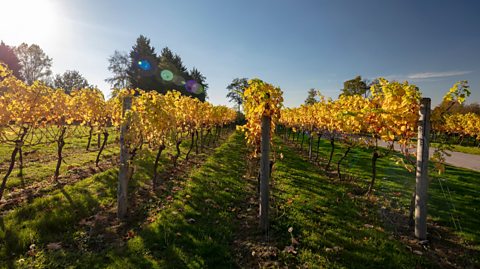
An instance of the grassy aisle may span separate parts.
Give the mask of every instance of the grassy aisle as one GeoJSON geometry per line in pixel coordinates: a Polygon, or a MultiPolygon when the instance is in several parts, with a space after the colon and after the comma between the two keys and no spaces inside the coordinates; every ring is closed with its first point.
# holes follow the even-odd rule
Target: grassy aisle
{"type": "Polygon", "coordinates": [[[231,243],[238,226],[237,213],[233,209],[246,195],[245,182],[240,180],[245,171],[245,150],[243,138],[239,133],[234,133],[223,145],[216,149],[214,154],[200,167],[190,173],[183,187],[168,199],[170,202],[166,203],[157,215],[152,219],[152,223],[148,225],[127,241],[125,246],[119,249],[114,249],[98,255],[83,256],[83,260],[79,265],[86,268],[100,267],[119,268],[227,268],[236,267],[232,254],[231,243]]]}
{"type": "MultiPolygon", "coordinates": [[[[75,183],[53,191],[47,195],[36,198],[30,203],[14,209],[0,217],[0,268],[10,267],[29,268],[35,267],[56,268],[64,268],[70,266],[81,266],[83,258],[87,260],[91,257],[95,259],[103,257],[103,250],[109,250],[123,244],[123,240],[132,236],[132,232],[125,229],[136,229],[145,219],[154,206],[171,200],[170,194],[180,189],[181,181],[171,177],[192,170],[195,166],[200,165],[203,161],[214,150],[206,148],[206,153],[192,154],[192,159],[188,162],[184,161],[185,145],[178,172],[172,171],[171,165],[168,154],[171,150],[162,155],[160,168],[161,178],[165,182],[160,186],[162,193],[157,197],[151,191],[152,168],[155,155],[146,151],[141,153],[141,157],[135,162],[137,169],[132,180],[129,184],[132,194],[130,198],[132,218],[128,223],[118,223],[115,216],[117,168],[110,169],[75,183]],[[101,251],[101,256],[97,255],[101,251]]],[[[223,143],[224,139],[219,142],[223,143]]]]}
{"type": "MultiPolygon", "coordinates": [[[[33,251],[33,257],[24,256],[14,262],[15,266],[28,268],[34,266],[53,268],[65,268],[71,266],[78,268],[223,268],[236,267],[231,246],[238,224],[236,218],[235,205],[246,196],[245,181],[240,180],[245,171],[245,150],[243,137],[235,132],[202,163],[185,174],[169,179],[173,186],[164,186],[162,193],[158,199],[153,197],[141,210],[154,212],[122,234],[116,236],[120,236],[119,240],[112,241],[108,239],[109,234],[108,230],[97,234],[95,225],[81,226],[106,216],[98,214],[91,218],[84,219],[80,224],[72,225],[87,214],[77,211],[68,213],[68,220],[51,219],[52,222],[62,221],[66,229],[62,230],[49,220],[50,228],[59,229],[56,234],[51,230],[35,231],[42,236],[35,241],[41,244],[41,250],[33,251]],[[63,239],[61,249],[48,249],[45,245],[49,242],[56,242],[63,239]]],[[[93,208],[102,207],[98,203],[112,203],[114,198],[115,182],[103,182],[103,176],[99,175],[92,180],[82,182],[94,184],[83,191],[89,193],[98,191],[99,185],[105,187],[108,194],[97,194],[87,200],[95,201],[93,208]]],[[[39,223],[59,214],[67,214],[64,208],[54,211],[53,215],[39,212],[39,207],[29,209],[29,212],[50,215],[44,218],[36,217],[32,221],[39,223]]],[[[139,177],[149,178],[141,168],[134,184],[144,184],[139,177]]],[[[22,226],[20,222],[8,224],[12,233],[14,225],[22,226]]],[[[85,195],[74,191],[71,196],[85,195]]],[[[27,223],[27,227],[34,230],[35,226],[27,223]]],[[[71,197],[76,201],[81,197],[71,197]]],[[[60,196],[53,201],[60,200],[60,196]]]]}
{"type": "MultiPolygon", "coordinates": [[[[449,228],[448,233],[460,237],[455,244],[479,252],[480,248],[480,220],[477,216],[480,211],[480,172],[462,168],[446,165],[446,173],[439,175],[431,170],[430,174],[429,197],[429,206],[428,213],[431,220],[430,224],[438,225],[449,228]]],[[[415,183],[415,176],[414,171],[410,172],[400,165],[395,164],[396,160],[392,160],[392,156],[402,156],[396,153],[377,160],[377,179],[375,183],[375,195],[379,198],[386,208],[401,215],[407,215],[415,183]]],[[[351,150],[348,156],[342,163],[342,174],[350,176],[355,183],[366,189],[371,179],[372,169],[371,161],[372,151],[368,149],[356,147],[351,150]]],[[[324,167],[330,153],[331,148],[328,140],[322,139],[320,143],[320,156],[321,166],[324,167]]],[[[338,161],[345,152],[344,146],[336,141],[332,165],[332,169],[336,169],[338,161]]],[[[476,264],[480,263],[480,259],[476,257],[476,264]]],[[[308,146],[304,145],[304,153],[308,146]]],[[[445,233],[441,233],[444,238],[445,233]]],[[[463,258],[468,260],[468,256],[463,258]]]]}
{"type": "Polygon", "coordinates": [[[384,231],[383,226],[376,210],[367,199],[351,194],[347,186],[323,175],[321,170],[303,159],[296,152],[285,146],[277,137],[276,141],[277,151],[283,154],[283,159],[277,160],[273,174],[275,184],[273,192],[277,212],[272,221],[273,236],[277,241],[279,249],[284,249],[279,256],[282,264],[289,266],[305,266],[309,268],[414,268],[418,266],[425,268],[432,266],[422,257],[412,253],[403,245],[397,241],[388,233],[384,231]],[[294,230],[289,233],[290,226],[294,230]]]}
{"type": "MultiPolygon", "coordinates": [[[[9,192],[13,189],[18,188],[22,189],[31,185],[37,183],[46,179],[50,179],[54,173],[56,164],[57,150],[55,143],[43,144],[24,148],[24,162],[23,177],[19,176],[19,156],[17,156],[17,162],[13,171],[7,182],[5,194],[5,199],[8,199],[9,192]]],[[[74,168],[83,167],[94,164],[96,158],[98,154],[97,144],[92,142],[91,150],[86,151],[87,137],[77,138],[67,138],[63,153],[64,160],[60,169],[60,176],[68,176],[68,172],[74,168]]],[[[100,161],[109,161],[119,154],[119,148],[117,143],[115,143],[116,135],[115,133],[109,136],[107,144],[101,156],[100,161]]],[[[4,144],[0,146],[0,156],[4,157],[11,156],[12,146],[4,144]]],[[[8,160],[4,159],[0,159],[0,175],[4,175],[9,164],[8,160]]]]}

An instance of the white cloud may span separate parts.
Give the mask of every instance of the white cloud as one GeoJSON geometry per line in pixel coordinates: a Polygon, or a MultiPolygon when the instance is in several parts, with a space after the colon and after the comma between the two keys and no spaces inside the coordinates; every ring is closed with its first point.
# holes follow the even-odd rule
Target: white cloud
{"type": "Polygon", "coordinates": [[[447,71],[445,72],[426,72],[411,74],[406,77],[409,79],[424,79],[437,78],[448,77],[465,75],[470,73],[473,71],[447,71]]]}

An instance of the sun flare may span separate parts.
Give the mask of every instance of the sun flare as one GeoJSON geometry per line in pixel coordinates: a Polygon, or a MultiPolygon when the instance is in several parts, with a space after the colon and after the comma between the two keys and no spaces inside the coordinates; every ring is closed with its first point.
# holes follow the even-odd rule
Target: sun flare
{"type": "Polygon", "coordinates": [[[52,0],[2,0],[1,2],[2,16],[1,14],[2,20],[7,26],[5,30],[16,36],[18,38],[29,39],[50,38],[57,28],[59,22],[55,19],[59,16],[56,11],[55,4],[52,0]]]}

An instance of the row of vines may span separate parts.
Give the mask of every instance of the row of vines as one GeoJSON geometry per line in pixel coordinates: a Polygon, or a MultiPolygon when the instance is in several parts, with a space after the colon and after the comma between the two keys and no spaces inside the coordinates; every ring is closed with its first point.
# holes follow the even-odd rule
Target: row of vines
{"type": "MultiPolygon", "coordinates": [[[[286,139],[302,137],[301,147],[303,147],[304,137],[307,136],[309,159],[313,160],[313,136],[317,136],[317,155],[314,160],[318,161],[318,143],[322,137],[330,140],[331,148],[326,170],[330,169],[332,159],[335,149],[335,141],[341,141],[347,148],[337,164],[337,176],[342,179],[341,164],[353,147],[362,147],[372,149],[372,177],[367,192],[371,193],[376,177],[376,163],[379,158],[389,155],[394,149],[394,144],[398,145],[405,158],[396,158],[397,162],[403,164],[410,172],[415,166],[414,155],[417,154],[414,150],[417,137],[418,120],[421,96],[420,90],[414,85],[404,82],[393,82],[380,78],[377,83],[371,87],[369,97],[357,95],[349,96],[342,95],[336,100],[326,99],[321,97],[319,102],[294,108],[282,110],[282,116],[279,123],[284,127],[286,139]],[[381,150],[381,146],[387,144],[387,151],[381,150]]],[[[431,122],[434,132],[448,132],[468,135],[480,140],[480,116],[472,113],[468,114],[451,114],[445,113],[439,122],[431,122]]],[[[465,84],[456,83],[444,97],[445,101],[463,103],[470,93],[465,84]]],[[[436,152],[432,158],[438,169],[443,170],[444,152],[436,152]]]]}
{"type": "MultiPolygon", "coordinates": [[[[4,66],[0,64],[0,145],[10,145],[12,149],[9,164],[0,187],[0,200],[3,195],[7,181],[13,170],[18,156],[22,168],[22,149],[27,146],[42,144],[56,144],[57,158],[56,167],[52,183],[58,183],[59,173],[63,158],[62,153],[67,137],[88,136],[88,149],[94,132],[103,135],[103,142],[98,153],[96,162],[97,166],[103,149],[111,132],[119,132],[120,127],[127,121],[130,123],[124,140],[130,154],[129,162],[133,161],[136,153],[143,148],[157,152],[153,182],[154,189],[158,178],[157,169],[161,151],[170,145],[175,145],[177,152],[173,159],[175,165],[180,154],[179,145],[188,137],[192,141],[186,159],[192,150],[195,140],[197,153],[199,136],[201,150],[206,136],[215,138],[220,135],[222,127],[234,121],[237,112],[224,106],[217,106],[181,95],[175,91],[171,91],[164,95],[153,92],[146,92],[139,90],[122,90],[117,97],[106,100],[99,89],[80,89],[67,94],[61,89],[53,89],[38,81],[29,86],[18,79],[4,66]],[[122,115],[122,103],[127,96],[133,99],[132,108],[128,113],[122,115]]],[[[128,176],[132,177],[133,169],[128,176]]]]}
{"type": "MultiPolygon", "coordinates": [[[[282,93],[280,89],[257,79],[251,80],[244,94],[244,108],[247,124],[239,128],[244,131],[247,142],[251,149],[251,156],[253,167],[258,167],[256,159],[259,155],[263,158],[268,158],[269,148],[264,145],[271,142],[266,133],[273,134],[276,125],[280,125],[280,132],[287,141],[290,137],[293,141],[301,139],[300,148],[306,142],[308,146],[308,158],[312,161],[318,162],[320,139],[324,138],[330,141],[331,149],[325,170],[329,172],[337,141],[341,142],[345,150],[337,164],[337,175],[342,180],[341,165],[353,147],[369,148],[372,152],[372,176],[366,194],[371,194],[375,183],[377,172],[376,164],[378,159],[389,155],[398,146],[404,158],[391,154],[394,160],[412,172],[417,164],[415,146],[415,142],[425,139],[425,134],[419,132],[419,114],[422,102],[428,102],[428,107],[422,111],[430,110],[430,100],[422,100],[422,95],[418,87],[407,82],[390,81],[381,78],[371,87],[369,96],[353,95],[342,95],[336,100],[328,99],[321,96],[319,101],[309,105],[305,105],[295,108],[282,108],[282,93]],[[317,139],[316,158],[313,149],[315,135],[317,139]],[[268,124],[264,124],[265,117],[269,119],[268,124]],[[387,150],[382,149],[386,146],[387,150]]],[[[439,122],[432,122],[433,131],[459,133],[480,139],[480,116],[473,114],[451,114],[445,113],[439,122]]],[[[270,172],[272,162],[267,169],[262,159],[260,167],[259,180],[260,223],[266,233],[265,221],[261,216],[268,213],[264,207],[268,205],[268,187],[265,194],[262,190],[269,181],[263,175],[270,172]]],[[[470,93],[468,85],[464,82],[457,82],[444,97],[444,101],[463,103],[470,93]]],[[[442,171],[446,147],[439,147],[432,158],[438,169],[442,171]]],[[[417,174],[421,170],[417,166],[417,174]]],[[[421,150],[425,150],[422,145],[421,150]]]]}
{"type": "Polygon", "coordinates": [[[371,87],[371,96],[367,98],[359,95],[348,96],[342,95],[335,101],[322,98],[316,104],[283,110],[280,121],[283,126],[299,134],[308,134],[309,158],[312,159],[312,145],[313,135],[317,134],[317,139],[324,137],[330,140],[331,148],[330,156],[325,169],[329,171],[335,147],[335,141],[340,140],[346,147],[346,151],[339,161],[337,167],[338,175],[341,179],[341,163],[353,147],[364,146],[372,149],[372,179],[367,192],[371,192],[376,178],[376,161],[390,152],[381,151],[379,141],[387,142],[389,150],[393,150],[393,143],[397,141],[404,154],[408,157],[412,139],[416,138],[417,132],[418,113],[420,105],[421,94],[417,87],[406,82],[390,82],[384,79],[379,79],[379,83],[371,87]]]}

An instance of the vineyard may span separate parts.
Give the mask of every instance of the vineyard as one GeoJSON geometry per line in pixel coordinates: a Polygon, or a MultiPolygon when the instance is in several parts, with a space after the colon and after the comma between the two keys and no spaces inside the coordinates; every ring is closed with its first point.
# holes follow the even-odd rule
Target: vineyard
{"type": "MultiPolygon", "coordinates": [[[[430,102],[414,84],[379,79],[370,89],[370,95],[341,95],[335,100],[321,96],[318,102],[293,108],[284,107],[282,89],[259,79],[250,80],[242,96],[245,119],[239,119],[239,112],[225,106],[217,106],[172,90],[164,94],[138,89],[123,89],[107,101],[99,89],[85,88],[67,93],[38,81],[28,85],[14,76],[5,65],[0,66],[0,268],[23,268],[107,267],[116,268],[255,268],[386,268],[474,268],[480,266],[480,239],[478,213],[480,172],[451,166],[444,162],[451,146],[437,138],[433,156],[428,157],[430,137],[454,135],[473,140],[477,145],[480,140],[480,115],[447,113],[430,118],[430,102]]],[[[444,101],[462,104],[471,93],[466,82],[458,82],[445,94],[444,101]]]]}

